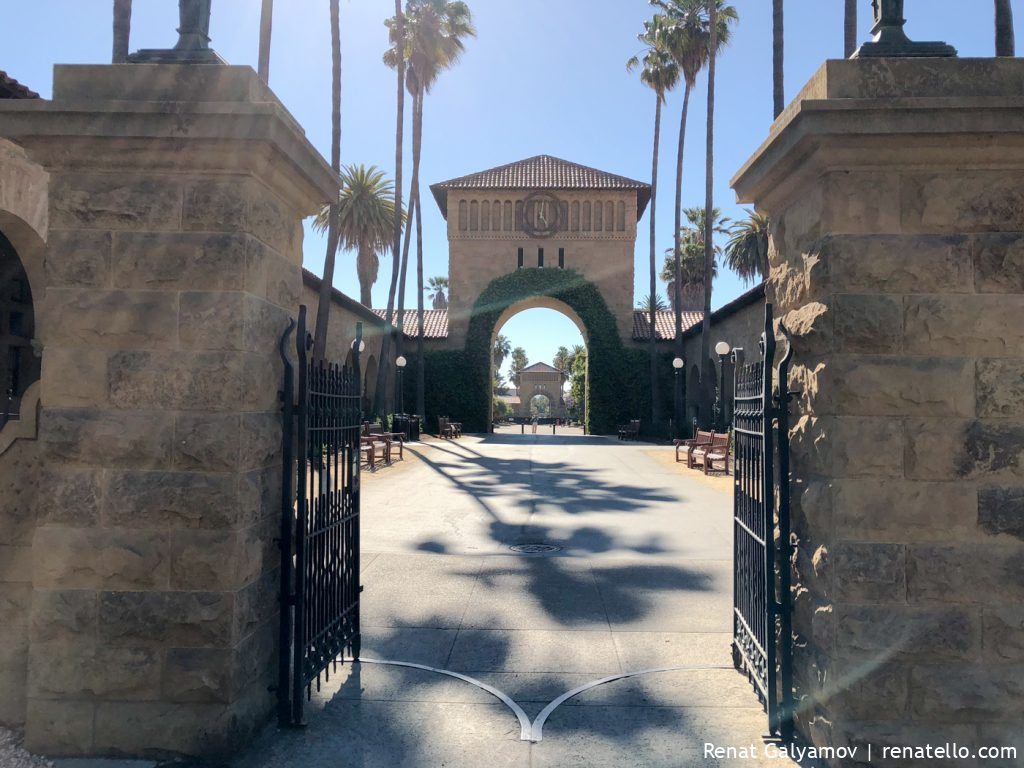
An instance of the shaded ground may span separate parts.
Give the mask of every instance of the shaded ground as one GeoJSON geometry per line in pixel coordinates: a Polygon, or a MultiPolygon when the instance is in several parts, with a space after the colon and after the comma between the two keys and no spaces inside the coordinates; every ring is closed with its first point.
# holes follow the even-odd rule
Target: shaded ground
{"type": "Polygon", "coordinates": [[[576,435],[507,434],[428,442],[407,451],[407,462],[365,480],[363,491],[363,657],[416,663],[470,675],[507,693],[531,719],[560,694],[598,678],[644,669],[684,666],[696,668],[641,676],[597,686],[552,711],[539,744],[520,741],[520,724],[510,710],[491,695],[463,681],[421,670],[368,664],[346,665],[310,702],[308,727],[301,731],[268,730],[261,742],[236,762],[237,768],[344,766],[556,767],[650,766],[661,767],[789,764],[779,760],[718,761],[702,757],[704,742],[725,746],[760,745],[767,721],[745,679],[730,669],[731,545],[729,480],[707,481],[660,455],[671,450],[576,435]],[[561,549],[550,556],[522,556],[509,549],[518,544],[550,544],[561,549]]]}

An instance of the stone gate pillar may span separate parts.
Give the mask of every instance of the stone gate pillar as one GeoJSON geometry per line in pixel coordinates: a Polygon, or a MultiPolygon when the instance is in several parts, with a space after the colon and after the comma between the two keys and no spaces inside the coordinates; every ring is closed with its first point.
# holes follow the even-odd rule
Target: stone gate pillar
{"type": "Polygon", "coordinates": [[[773,228],[768,299],[796,338],[791,388],[802,391],[794,404],[792,471],[794,509],[796,674],[801,734],[816,744],[859,746],[873,745],[873,765],[938,765],[942,760],[896,761],[883,759],[879,747],[955,743],[971,747],[1013,745],[1024,755],[1020,719],[1024,706],[1024,100],[1024,60],[868,59],[827,62],[773,127],[771,136],[733,181],[739,197],[770,216],[773,228]]]}
{"type": "Polygon", "coordinates": [[[276,637],[280,460],[278,339],[300,299],[302,220],[337,192],[332,173],[281,104],[248,67],[159,65],[57,66],[53,102],[7,102],[0,107],[0,135],[16,142],[50,174],[49,235],[43,286],[34,285],[42,360],[39,444],[43,469],[32,549],[32,586],[26,727],[29,748],[55,755],[211,754],[227,750],[244,738],[272,711],[276,637]]]}

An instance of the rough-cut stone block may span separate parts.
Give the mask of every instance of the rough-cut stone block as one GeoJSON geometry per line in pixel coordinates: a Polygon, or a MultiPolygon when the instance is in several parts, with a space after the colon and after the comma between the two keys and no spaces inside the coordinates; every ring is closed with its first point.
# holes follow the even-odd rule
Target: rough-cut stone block
{"type": "Polygon", "coordinates": [[[977,400],[977,416],[984,418],[1013,417],[1024,418],[1024,361],[997,359],[982,359],[977,362],[976,396],[977,400]]]}
{"type": "Polygon", "coordinates": [[[112,355],[109,362],[110,400],[115,407],[139,409],[165,408],[191,410],[226,410],[238,408],[242,401],[244,360],[240,354],[232,352],[120,352],[112,355]]]}
{"type": "Polygon", "coordinates": [[[59,589],[148,589],[164,587],[168,582],[169,562],[167,534],[160,532],[105,529],[41,528],[36,531],[35,543],[34,582],[37,587],[59,589]]]}
{"type": "Polygon", "coordinates": [[[896,234],[901,232],[900,219],[900,175],[893,173],[832,172],[826,175],[823,182],[825,203],[824,208],[824,222],[829,232],[835,234],[896,234]]]}
{"type": "Polygon", "coordinates": [[[804,355],[826,354],[834,350],[836,344],[834,332],[835,324],[832,311],[828,305],[820,302],[810,302],[783,315],[780,320],[792,336],[794,345],[804,355]]]}
{"type": "Polygon", "coordinates": [[[48,466],[39,473],[39,493],[36,500],[36,514],[39,524],[64,524],[79,527],[90,527],[98,522],[102,495],[101,478],[102,470],[94,469],[77,469],[59,466],[48,466]]]}
{"type": "Polygon", "coordinates": [[[906,596],[906,579],[905,546],[897,544],[874,544],[843,542],[835,547],[833,568],[837,598],[842,601],[898,603],[904,601],[906,596]]]}
{"type": "Polygon", "coordinates": [[[247,351],[262,353],[268,357],[277,350],[279,341],[289,322],[292,310],[279,307],[263,299],[246,294],[244,302],[245,323],[243,339],[244,347],[247,351]]]}
{"type": "Polygon", "coordinates": [[[103,407],[107,402],[107,365],[108,353],[102,350],[67,347],[47,347],[43,358],[41,379],[42,393],[41,400],[49,408],[74,407],[103,407]]]}
{"type": "Polygon", "coordinates": [[[144,230],[161,231],[178,229],[181,222],[181,188],[170,179],[147,179],[136,174],[108,175],[63,174],[52,178],[50,190],[50,222],[52,227],[59,229],[144,230]]]}
{"type": "Polygon", "coordinates": [[[950,659],[973,659],[979,656],[982,638],[980,615],[976,609],[957,607],[947,607],[931,609],[909,608],[898,606],[841,605],[837,607],[837,623],[836,640],[839,651],[864,654],[918,656],[931,660],[950,659]]]}
{"type": "Polygon", "coordinates": [[[239,477],[238,497],[242,518],[247,523],[253,523],[271,516],[275,518],[280,514],[280,499],[282,479],[280,470],[273,468],[268,468],[249,472],[239,477]]]}
{"type": "Polygon", "coordinates": [[[995,535],[1006,534],[1024,542],[1024,487],[1011,487],[1009,488],[985,488],[978,491],[978,525],[984,532],[995,535]]]}
{"type": "Polygon", "coordinates": [[[836,660],[834,677],[832,683],[835,693],[828,702],[828,708],[840,718],[864,719],[869,718],[881,721],[905,719],[909,693],[909,669],[905,664],[886,655],[873,653],[869,654],[849,654],[836,660]]]}
{"type": "Polygon", "coordinates": [[[132,647],[229,647],[231,643],[232,613],[233,600],[229,594],[209,592],[104,592],[100,594],[99,617],[99,638],[112,645],[132,647]]]}
{"type": "Polygon", "coordinates": [[[19,546],[30,546],[36,523],[35,515],[39,490],[38,482],[41,469],[41,450],[39,441],[22,441],[14,442],[0,457],[0,544],[19,546]]]}
{"type": "Polygon", "coordinates": [[[180,233],[145,233],[117,233],[113,245],[114,285],[119,288],[205,290],[238,290],[242,287],[245,259],[246,237],[236,234],[180,233]]]}
{"type": "Polygon", "coordinates": [[[265,572],[259,579],[235,594],[233,624],[235,639],[244,639],[262,626],[274,620],[277,615],[279,594],[278,573],[275,569],[265,572]]]}
{"type": "Polygon", "coordinates": [[[287,208],[276,194],[264,186],[255,182],[251,182],[248,191],[250,202],[248,214],[248,231],[270,246],[279,253],[290,259],[295,257],[301,240],[299,236],[302,227],[297,225],[301,218],[287,208]]]}
{"type": "Polygon", "coordinates": [[[241,432],[241,417],[237,415],[179,414],[176,421],[174,448],[174,465],[177,469],[207,472],[234,471],[239,465],[241,432]]]}
{"type": "Polygon", "coordinates": [[[230,703],[235,696],[239,682],[236,676],[236,652],[229,649],[190,649],[173,648],[166,651],[166,657],[162,697],[165,701],[176,702],[230,703]]]}
{"type": "Polygon", "coordinates": [[[93,731],[95,712],[95,704],[91,702],[38,700],[30,699],[28,705],[26,724],[25,744],[27,749],[52,756],[77,756],[93,754],[93,731]]]}
{"type": "Polygon", "coordinates": [[[979,293],[1009,293],[1020,294],[1024,293],[1024,235],[1019,233],[980,235],[973,238],[972,249],[976,285],[979,293]]]}
{"type": "Polygon", "coordinates": [[[112,237],[110,232],[71,231],[51,230],[49,234],[45,265],[48,285],[54,287],[84,286],[99,287],[107,285],[110,277],[111,265],[111,245],[112,237]]]}
{"type": "Polygon", "coordinates": [[[240,409],[246,411],[271,411],[281,406],[279,394],[283,377],[283,367],[279,355],[269,355],[266,350],[259,353],[243,353],[241,378],[243,382],[240,405],[240,409]]]}
{"type": "Polygon", "coordinates": [[[30,638],[32,643],[67,643],[95,637],[97,630],[98,604],[98,593],[94,591],[80,590],[53,590],[37,589],[33,592],[30,627],[30,638]]]}
{"type": "Polygon", "coordinates": [[[49,289],[40,312],[47,317],[42,341],[47,345],[92,348],[133,348],[151,349],[172,347],[177,341],[178,298],[176,293],[153,291],[49,289]]]}
{"type": "Polygon", "coordinates": [[[908,174],[902,178],[902,223],[906,231],[935,233],[942,232],[965,233],[1000,231],[1024,231],[1024,191],[1021,187],[1019,173],[1006,171],[959,171],[947,174],[908,174]]]}
{"type": "Polygon", "coordinates": [[[242,416],[240,466],[244,470],[253,470],[275,465],[280,462],[282,429],[280,413],[247,413],[242,416]]]}
{"type": "Polygon", "coordinates": [[[996,605],[1024,602],[1024,547],[1016,545],[972,544],[940,545],[917,544],[909,546],[907,557],[907,591],[910,602],[929,603],[939,602],[996,605]]]}
{"type": "Polygon", "coordinates": [[[88,642],[33,644],[29,666],[29,696],[34,699],[66,699],[73,700],[104,699],[127,700],[155,700],[160,696],[161,662],[159,653],[153,649],[95,646],[88,642]]]}
{"type": "Polygon", "coordinates": [[[871,768],[910,768],[915,765],[924,768],[973,768],[976,764],[973,760],[956,757],[937,758],[935,749],[950,744],[964,746],[977,744],[977,726],[969,724],[957,725],[953,724],[931,725],[923,723],[881,723],[866,721],[847,721],[842,724],[841,741],[835,746],[847,746],[857,749],[858,763],[865,766],[870,746],[871,768]],[[904,757],[899,751],[893,754],[892,750],[919,747],[923,749],[926,745],[933,745],[932,756],[920,760],[904,757]]]}
{"type": "Polygon", "coordinates": [[[50,457],[72,463],[106,467],[145,468],[162,468],[170,463],[174,421],[172,413],[121,412],[47,408],[43,410],[40,419],[39,435],[50,457]]]}
{"type": "Polygon", "coordinates": [[[972,486],[959,483],[928,483],[879,478],[875,479],[843,480],[837,482],[834,499],[835,524],[839,535],[852,539],[876,541],[925,541],[974,538],[977,531],[977,494],[972,486]]]}
{"type": "Polygon", "coordinates": [[[988,608],[984,610],[983,622],[984,632],[984,655],[989,661],[1006,662],[1024,662],[1024,607],[1010,606],[988,608]]]}
{"type": "Polygon", "coordinates": [[[904,439],[902,422],[891,418],[879,417],[844,417],[835,419],[829,441],[834,459],[834,472],[845,477],[903,477],[903,455],[904,439]]]}
{"type": "Polygon", "coordinates": [[[829,382],[833,389],[830,399],[835,405],[837,415],[892,416],[924,415],[973,416],[975,412],[974,365],[972,360],[842,355],[833,358],[829,382]]]}
{"type": "Polygon", "coordinates": [[[1019,768],[1021,759],[1024,754],[1024,732],[1019,723],[1009,723],[981,724],[979,743],[990,748],[997,748],[1005,751],[999,756],[991,756],[984,760],[979,760],[979,768],[1019,768]]]}
{"type": "Polygon", "coordinates": [[[32,588],[30,584],[22,583],[0,583],[0,637],[3,641],[0,645],[0,662],[8,662],[22,657],[29,647],[29,633],[28,629],[32,588]]]}
{"type": "Polygon", "coordinates": [[[0,725],[20,730],[25,722],[27,702],[27,659],[14,664],[6,664],[0,661],[0,725]]]}
{"type": "Polygon", "coordinates": [[[926,355],[958,356],[968,352],[973,355],[993,357],[1024,357],[1024,324],[1019,321],[1024,315],[1024,295],[967,295],[963,296],[910,296],[906,301],[904,350],[909,354],[926,355]]]}
{"type": "Polygon", "coordinates": [[[244,294],[232,291],[215,292],[186,292],[181,294],[180,301],[179,335],[182,347],[190,349],[239,350],[243,349],[243,329],[245,324],[243,305],[244,294]]]}
{"type": "Polygon", "coordinates": [[[104,754],[123,754],[157,758],[178,755],[210,755],[223,754],[238,741],[232,735],[232,725],[224,706],[219,704],[180,704],[160,702],[107,702],[97,704],[95,727],[95,751],[104,754]]]}
{"type": "Polygon", "coordinates": [[[234,475],[191,472],[110,471],[107,476],[103,521],[105,525],[124,528],[165,529],[196,528],[217,529],[238,528],[244,521],[235,490],[236,483],[234,475]]]}
{"type": "Polygon", "coordinates": [[[260,544],[250,532],[214,531],[197,531],[175,531],[171,538],[171,588],[178,590],[209,591],[232,591],[252,582],[262,571],[262,553],[260,544]]]}
{"type": "Polygon", "coordinates": [[[830,283],[836,292],[872,294],[970,293],[973,288],[970,244],[965,236],[839,236],[827,238],[821,246],[821,257],[828,265],[830,283]]]}
{"type": "Polygon", "coordinates": [[[893,297],[881,295],[860,295],[844,294],[836,297],[833,309],[834,333],[837,349],[842,352],[857,353],[886,353],[898,351],[901,347],[903,327],[903,310],[902,297],[893,297]]]}
{"type": "Polygon", "coordinates": [[[30,583],[32,570],[32,551],[30,546],[18,546],[0,545],[0,583],[30,583]]]}
{"type": "Polygon", "coordinates": [[[1013,422],[993,421],[972,421],[921,419],[906,422],[907,440],[905,463],[907,476],[912,478],[946,480],[983,478],[988,482],[1024,479],[1024,425],[1013,422]]]}
{"type": "Polygon", "coordinates": [[[231,181],[209,180],[190,183],[185,186],[184,197],[183,228],[187,230],[210,232],[238,232],[247,230],[248,204],[245,180],[241,177],[237,180],[231,181]]]}
{"type": "Polygon", "coordinates": [[[911,711],[914,717],[925,721],[962,723],[985,721],[1019,721],[1019,714],[1024,706],[1024,665],[939,664],[918,666],[913,669],[911,677],[911,711]]]}

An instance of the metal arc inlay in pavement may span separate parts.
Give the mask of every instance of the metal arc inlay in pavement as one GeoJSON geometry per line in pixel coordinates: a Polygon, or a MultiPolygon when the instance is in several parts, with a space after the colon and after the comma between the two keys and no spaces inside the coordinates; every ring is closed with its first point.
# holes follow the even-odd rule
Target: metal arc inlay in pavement
{"type": "Polygon", "coordinates": [[[604,684],[630,678],[657,673],[680,671],[732,670],[732,665],[688,665],[648,669],[617,674],[594,680],[564,693],[549,703],[545,707],[532,722],[523,709],[510,697],[498,689],[472,677],[452,671],[409,662],[360,658],[358,662],[418,669],[451,677],[474,685],[499,699],[516,715],[521,727],[520,740],[535,743],[542,741],[544,725],[551,714],[566,701],[580,694],[604,684]]]}

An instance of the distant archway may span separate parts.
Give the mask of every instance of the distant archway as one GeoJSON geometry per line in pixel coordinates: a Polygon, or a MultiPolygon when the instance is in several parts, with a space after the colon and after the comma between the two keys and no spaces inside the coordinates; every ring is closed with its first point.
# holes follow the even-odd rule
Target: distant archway
{"type": "Polygon", "coordinates": [[[0,231],[0,429],[9,421],[20,419],[24,395],[40,376],[41,362],[33,347],[36,332],[35,313],[33,294],[25,267],[13,245],[4,234],[0,231]]]}

